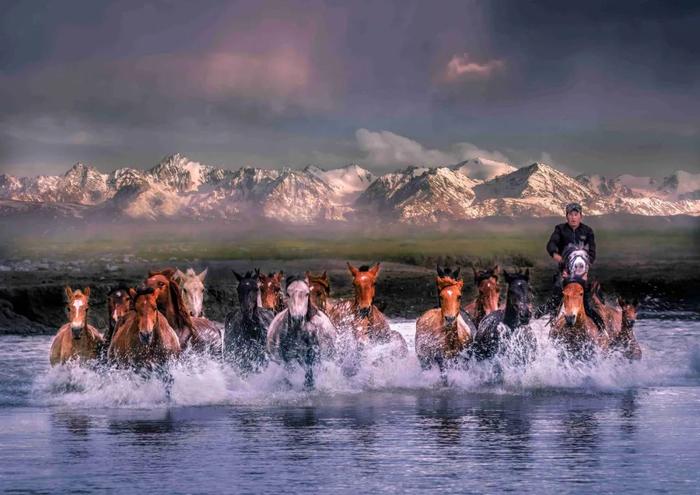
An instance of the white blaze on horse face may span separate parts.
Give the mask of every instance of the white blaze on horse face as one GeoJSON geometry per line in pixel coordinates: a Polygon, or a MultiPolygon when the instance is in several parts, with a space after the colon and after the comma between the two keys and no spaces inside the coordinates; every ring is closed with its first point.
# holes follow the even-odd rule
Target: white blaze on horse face
{"type": "Polygon", "coordinates": [[[288,299],[288,306],[291,317],[299,318],[303,317],[307,314],[308,306],[309,288],[307,284],[302,281],[295,281],[287,287],[288,299]]]}
{"type": "Polygon", "coordinates": [[[74,315],[71,322],[72,327],[78,328],[83,326],[83,320],[80,309],[84,304],[84,303],[81,299],[77,299],[72,302],[72,305],[75,311],[74,315]]]}

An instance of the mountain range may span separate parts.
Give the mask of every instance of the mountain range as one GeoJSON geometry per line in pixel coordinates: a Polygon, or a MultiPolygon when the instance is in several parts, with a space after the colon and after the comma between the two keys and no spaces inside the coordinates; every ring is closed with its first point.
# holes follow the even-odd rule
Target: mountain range
{"type": "Polygon", "coordinates": [[[119,168],[106,175],[91,166],[77,163],[61,176],[16,177],[0,174],[0,217],[32,213],[63,218],[148,220],[171,219],[241,221],[260,218],[296,224],[310,224],[326,221],[339,222],[370,219],[418,225],[499,216],[561,216],[564,204],[574,201],[581,203],[585,214],[594,215],[621,213],[656,216],[683,215],[700,216],[700,174],[678,171],[662,179],[624,175],[613,177],[581,175],[572,177],[544,163],[536,163],[520,168],[501,162],[478,158],[445,167],[409,167],[377,176],[356,164],[329,170],[310,165],[303,169],[270,169],[246,167],[231,170],[204,165],[175,153],[150,169],[119,168]]]}

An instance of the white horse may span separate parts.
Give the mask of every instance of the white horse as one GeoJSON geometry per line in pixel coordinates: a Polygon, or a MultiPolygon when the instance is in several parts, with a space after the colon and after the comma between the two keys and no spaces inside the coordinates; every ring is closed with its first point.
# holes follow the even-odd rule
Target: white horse
{"type": "Polygon", "coordinates": [[[197,274],[192,268],[188,268],[184,273],[178,269],[173,276],[179,285],[181,295],[191,317],[202,317],[203,313],[204,281],[207,275],[208,269],[204,269],[201,273],[197,274]]]}
{"type": "Polygon", "coordinates": [[[587,250],[585,246],[581,244],[569,244],[564,250],[563,258],[564,262],[564,267],[563,278],[577,277],[587,281],[588,272],[590,267],[590,258],[587,250]]]}
{"type": "Polygon", "coordinates": [[[287,302],[287,308],[276,315],[269,327],[267,337],[267,350],[272,360],[289,365],[298,364],[305,369],[305,386],[311,389],[314,385],[313,367],[321,361],[334,358],[335,352],[335,343],[337,332],[327,315],[310,303],[310,290],[308,278],[299,276],[288,277],[286,284],[287,302]]]}

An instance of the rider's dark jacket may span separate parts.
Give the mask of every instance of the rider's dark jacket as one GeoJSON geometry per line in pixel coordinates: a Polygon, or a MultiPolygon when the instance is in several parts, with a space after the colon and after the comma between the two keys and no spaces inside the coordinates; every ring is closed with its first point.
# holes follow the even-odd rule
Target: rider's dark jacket
{"type": "Polygon", "coordinates": [[[567,223],[563,223],[556,226],[546,246],[547,251],[551,257],[556,252],[562,256],[565,248],[570,244],[574,244],[583,243],[587,249],[591,263],[594,262],[596,255],[596,247],[594,233],[590,227],[582,223],[574,231],[567,223]]]}

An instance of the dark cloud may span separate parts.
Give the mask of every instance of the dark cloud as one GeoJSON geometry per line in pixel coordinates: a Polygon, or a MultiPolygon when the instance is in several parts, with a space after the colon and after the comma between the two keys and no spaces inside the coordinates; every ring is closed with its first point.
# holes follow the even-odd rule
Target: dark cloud
{"type": "Polygon", "coordinates": [[[456,143],[472,143],[476,149],[491,150],[519,164],[546,155],[573,170],[636,173],[662,173],[699,166],[700,98],[699,34],[700,8],[696,3],[666,2],[444,2],[171,2],[36,1],[3,3],[0,34],[0,169],[17,173],[58,172],[78,160],[92,161],[105,170],[118,165],[149,166],[163,155],[178,150],[221,165],[304,165],[309,162],[332,166],[368,157],[355,136],[358,129],[402,135],[426,149],[449,155],[456,143]]]}

